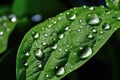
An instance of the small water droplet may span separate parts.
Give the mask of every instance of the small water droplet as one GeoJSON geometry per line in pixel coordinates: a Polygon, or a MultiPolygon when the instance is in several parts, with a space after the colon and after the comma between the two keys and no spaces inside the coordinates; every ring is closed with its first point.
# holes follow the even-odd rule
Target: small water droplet
{"type": "Polygon", "coordinates": [[[59,17],[58,20],[61,20],[61,17],[59,17]]]}
{"type": "Polygon", "coordinates": [[[45,33],[44,36],[47,37],[49,35],[45,33]]]}
{"type": "Polygon", "coordinates": [[[0,36],[3,36],[4,32],[2,31],[0,31],[0,36]]]}
{"type": "Polygon", "coordinates": [[[90,29],[92,33],[97,33],[97,30],[94,28],[92,28],[90,29]]]}
{"type": "Polygon", "coordinates": [[[103,31],[100,31],[100,34],[103,34],[103,31]]]}
{"type": "Polygon", "coordinates": [[[26,63],[28,62],[24,63],[24,67],[27,68],[28,67],[28,63],[26,63]]]}
{"type": "Polygon", "coordinates": [[[82,59],[89,58],[87,57],[91,56],[92,52],[93,52],[91,48],[91,47],[84,46],[84,48],[83,46],[80,50],[80,54],[79,52],[80,56],[80,58],[82,59]]]}
{"type": "Polygon", "coordinates": [[[64,36],[64,34],[61,34],[59,37],[59,39],[62,39],[64,36]]]}
{"type": "Polygon", "coordinates": [[[32,35],[34,39],[38,39],[39,37],[39,33],[33,32],[32,31],[32,35]]]}
{"type": "Polygon", "coordinates": [[[29,52],[26,52],[25,55],[27,57],[31,56],[30,55],[29,52]]]}
{"type": "Polygon", "coordinates": [[[42,59],[44,55],[42,51],[39,49],[35,51],[35,57],[40,60],[42,59]]]}
{"type": "Polygon", "coordinates": [[[36,22],[40,22],[42,20],[42,16],[40,14],[36,14],[31,17],[31,21],[36,22]]]}
{"type": "Polygon", "coordinates": [[[87,6],[85,5],[83,5],[83,8],[87,8],[87,6]]]}
{"type": "Polygon", "coordinates": [[[43,67],[42,63],[39,63],[38,68],[42,69],[43,67]]]}
{"type": "Polygon", "coordinates": [[[100,17],[99,19],[98,15],[94,14],[88,14],[86,18],[86,22],[90,25],[94,25],[92,26],[97,25],[101,23],[100,17]]]}
{"type": "Polygon", "coordinates": [[[89,10],[94,10],[94,7],[90,7],[89,10]]]}
{"type": "Polygon", "coordinates": [[[88,39],[94,39],[94,36],[91,34],[89,34],[88,37],[88,39]]]}
{"type": "Polygon", "coordinates": [[[69,27],[66,27],[65,30],[68,31],[69,29],[69,27]]]}
{"type": "Polygon", "coordinates": [[[55,45],[50,48],[54,49],[57,49],[57,44],[55,44],[55,45]]]}
{"type": "Polygon", "coordinates": [[[105,15],[106,13],[107,15],[112,13],[109,11],[105,11],[105,15]]]}
{"type": "Polygon", "coordinates": [[[67,12],[66,17],[67,19],[71,20],[75,20],[76,18],[76,14],[75,13],[71,11],[72,12],[67,12]]]}
{"type": "Polygon", "coordinates": [[[111,25],[107,23],[106,23],[102,25],[102,28],[105,30],[110,30],[111,29],[111,25]]]}
{"type": "Polygon", "coordinates": [[[45,41],[41,43],[41,45],[46,46],[47,44],[45,41]]]}
{"type": "Polygon", "coordinates": [[[62,68],[59,68],[56,74],[56,76],[61,76],[65,74],[65,70],[64,67],[60,67],[62,68]]]}
{"type": "Polygon", "coordinates": [[[55,21],[52,23],[56,24],[58,22],[55,21]]]}
{"type": "Polygon", "coordinates": [[[52,24],[48,25],[49,29],[52,25],[50,25],[52,24]]]}
{"type": "Polygon", "coordinates": [[[80,32],[82,30],[79,29],[76,31],[80,32]]]}
{"type": "Polygon", "coordinates": [[[84,21],[80,20],[78,21],[81,23],[84,21]]]}
{"type": "Polygon", "coordinates": [[[10,14],[8,17],[10,18],[11,22],[16,22],[17,20],[16,16],[14,14],[10,14]]]}

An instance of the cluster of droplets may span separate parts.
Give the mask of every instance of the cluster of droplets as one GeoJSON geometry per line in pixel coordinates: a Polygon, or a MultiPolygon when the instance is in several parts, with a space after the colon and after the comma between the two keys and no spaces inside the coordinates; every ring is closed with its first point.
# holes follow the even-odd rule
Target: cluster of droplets
{"type": "Polygon", "coordinates": [[[0,28],[2,28],[3,29],[4,27],[4,31],[2,30],[0,30],[0,37],[2,37],[4,35],[5,31],[6,29],[6,31],[10,31],[9,25],[6,23],[10,22],[14,22],[13,23],[17,21],[17,17],[13,14],[11,14],[7,16],[0,16],[0,23],[1,27],[0,28]]]}

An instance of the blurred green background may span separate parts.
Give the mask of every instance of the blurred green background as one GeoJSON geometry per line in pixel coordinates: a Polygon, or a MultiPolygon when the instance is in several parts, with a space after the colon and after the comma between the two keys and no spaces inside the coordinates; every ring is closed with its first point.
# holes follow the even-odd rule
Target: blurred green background
{"type": "MultiPolygon", "coordinates": [[[[84,5],[93,6],[98,6],[102,5],[106,6],[105,1],[106,0],[50,0],[52,1],[48,0],[2,0],[4,1],[0,1],[0,16],[4,15],[15,14],[17,17],[18,21],[16,26],[15,27],[15,28],[9,37],[7,49],[1,54],[0,55],[0,80],[16,80],[16,56],[18,48],[22,39],[28,30],[39,23],[44,21],[44,20],[54,16],[62,12],[71,8],[80,6],[84,5]]],[[[117,30],[104,46],[101,49],[97,54],[96,56],[95,56],[84,65],[82,67],[71,73],[63,79],[61,80],[120,80],[120,69],[119,57],[120,49],[120,30],[117,30]]]]}

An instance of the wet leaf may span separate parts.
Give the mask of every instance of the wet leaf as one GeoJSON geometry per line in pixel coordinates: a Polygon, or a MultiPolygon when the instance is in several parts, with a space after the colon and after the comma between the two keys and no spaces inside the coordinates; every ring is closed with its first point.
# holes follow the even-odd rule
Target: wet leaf
{"type": "Polygon", "coordinates": [[[110,37],[120,26],[117,25],[120,24],[120,23],[116,18],[115,20],[114,15],[120,13],[119,11],[110,10],[103,7],[88,7],[84,6],[79,8],[74,8],[67,11],[47,20],[44,22],[39,24],[30,30],[25,36],[19,48],[17,58],[17,79],[20,80],[59,80],[71,72],[82,66],[84,64],[97,53],[100,49],[110,37]]]}

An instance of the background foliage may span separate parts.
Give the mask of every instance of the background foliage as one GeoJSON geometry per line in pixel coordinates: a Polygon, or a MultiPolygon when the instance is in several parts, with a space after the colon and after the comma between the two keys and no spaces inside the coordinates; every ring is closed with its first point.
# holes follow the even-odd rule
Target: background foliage
{"type": "MultiPolygon", "coordinates": [[[[15,14],[17,17],[18,22],[17,23],[14,30],[13,31],[9,37],[8,42],[7,49],[3,52],[0,55],[0,80],[16,80],[16,56],[18,48],[19,45],[23,37],[28,30],[35,25],[41,22],[50,17],[57,15],[57,14],[66,10],[73,7],[78,6],[86,5],[91,6],[98,6],[102,5],[106,6],[105,1],[103,0],[51,0],[50,3],[49,0],[5,0],[1,2],[0,3],[0,16],[4,15],[15,14]],[[41,18],[39,21],[32,20],[32,17],[37,14],[38,14],[42,17],[41,18]],[[49,3],[48,5],[48,1],[49,3]]],[[[120,30],[117,30],[109,40],[101,49],[96,56],[95,56],[90,60],[82,67],[73,72],[64,78],[63,80],[103,80],[120,80],[120,76],[119,78],[120,73],[119,66],[120,68],[119,59],[120,37],[119,38],[120,30]]]]}

